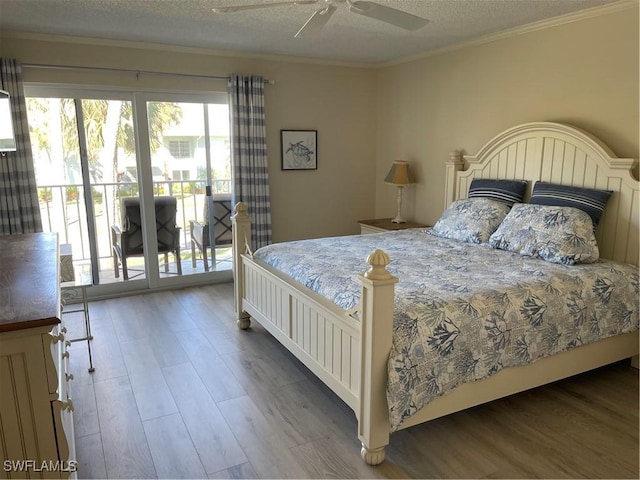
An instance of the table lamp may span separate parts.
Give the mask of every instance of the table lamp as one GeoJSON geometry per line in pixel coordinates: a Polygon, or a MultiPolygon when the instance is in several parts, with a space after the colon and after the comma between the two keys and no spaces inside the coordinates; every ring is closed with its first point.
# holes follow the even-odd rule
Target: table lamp
{"type": "Polygon", "coordinates": [[[408,162],[399,160],[394,161],[389,172],[383,182],[398,186],[397,207],[397,216],[391,221],[394,223],[405,223],[405,220],[401,216],[402,198],[402,194],[404,186],[415,184],[415,181],[409,166],[408,162]]]}

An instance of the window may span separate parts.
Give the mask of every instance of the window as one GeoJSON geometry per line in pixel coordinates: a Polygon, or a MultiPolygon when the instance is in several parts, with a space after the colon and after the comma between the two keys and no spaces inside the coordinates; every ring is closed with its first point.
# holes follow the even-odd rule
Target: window
{"type": "MultiPolygon", "coordinates": [[[[27,85],[25,89],[34,163],[44,230],[59,232],[60,243],[72,243],[74,266],[92,274],[95,284],[122,282],[122,276],[114,277],[113,225],[123,226],[120,209],[121,197],[139,197],[142,185],[156,195],[168,195],[177,197],[183,274],[205,273],[202,262],[192,269],[189,220],[200,219],[205,201],[205,185],[213,185],[214,191],[230,191],[231,186],[228,148],[218,148],[218,141],[228,145],[228,108],[225,94],[204,95],[93,91],[59,87],[31,86],[27,85]],[[210,137],[205,138],[205,117],[211,127],[210,137]],[[142,110],[146,110],[146,115],[136,115],[142,110]],[[137,144],[138,139],[149,139],[137,144]]],[[[151,289],[159,283],[177,281],[178,275],[166,275],[161,263],[159,271],[148,270],[159,263],[156,258],[151,263],[147,247],[141,258],[133,258],[128,266],[141,272],[139,278],[146,279],[151,289]]],[[[232,264],[228,261],[216,269],[229,269],[232,264]]],[[[147,214],[154,209],[142,206],[147,214]]]]}
{"type": "Polygon", "coordinates": [[[177,141],[179,140],[170,140],[169,143],[169,150],[171,155],[175,158],[190,158],[190,146],[189,141],[183,140],[177,141]]]}

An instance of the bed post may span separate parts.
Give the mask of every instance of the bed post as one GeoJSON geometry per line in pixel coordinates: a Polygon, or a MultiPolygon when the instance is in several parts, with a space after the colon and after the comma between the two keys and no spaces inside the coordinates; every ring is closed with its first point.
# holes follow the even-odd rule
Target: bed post
{"type": "Polygon", "coordinates": [[[452,202],[456,200],[456,193],[457,182],[456,173],[464,168],[464,160],[462,151],[458,150],[454,150],[449,154],[449,159],[446,163],[445,199],[444,209],[446,210],[452,202]]]}
{"type": "Polygon", "coordinates": [[[234,294],[234,305],[237,318],[237,326],[243,330],[249,328],[250,324],[250,315],[242,310],[242,303],[244,282],[241,255],[247,253],[251,240],[251,222],[246,204],[240,202],[235,205],[236,214],[231,217],[232,224],[233,258],[234,294]]]}
{"type": "Polygon", "coordinates": [[[388,373],[387,366],[392,344],[394,300],[394,285],[399,280],[387,271],[386,267],[390,262],[389,256],[380,250],[376,250],[366,259],[371,268],[363,275],[358,275],[362,285],[361,308],[361,330],[360,347],[361,361],[358,418],[358,435],[362,444],[361,455],[364,461],[372,466],[383,462],[385,455],[384,448],[389,442],[390,427],[386,391],[388,373]]]}

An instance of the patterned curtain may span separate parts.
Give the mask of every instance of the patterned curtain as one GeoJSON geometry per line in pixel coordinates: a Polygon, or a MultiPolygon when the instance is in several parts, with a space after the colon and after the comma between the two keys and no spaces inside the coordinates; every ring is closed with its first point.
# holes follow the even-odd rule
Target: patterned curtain
{"type": "Polygon", "coordinates": [[[21,65],[16,59],[0,58],[0,89],[7,91],[10,95],[10,99],[17,150],[0,156],[0,234],[14,234],[42,232],[41,216],[38,199],[27,118],[26,102],[23,89],[21,65]]]}
{"type": "Polygon", "coordinates": [[[233,184],[233,206],[239,201],[247,203],[252,221],[252,247],[256,249],[271,243],[271,228],[270,199],[268,178],[264,98],[265,81],[261,76],[244,77],[232,75],[229,80],[228,88],[232,147],[231,151],[233,184]]]}

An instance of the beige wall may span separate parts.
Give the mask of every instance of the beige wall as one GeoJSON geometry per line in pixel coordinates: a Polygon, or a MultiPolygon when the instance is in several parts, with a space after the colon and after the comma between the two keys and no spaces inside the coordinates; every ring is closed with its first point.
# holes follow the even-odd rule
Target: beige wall
{"type": "MultiPolygon", "coordinates": [[[[22,63],[74,65],[175,72],[201,75],[258,74],[276,82],[266,87],[267,142],[272,208],[273,240],[280,241],[325,236],[358,233],[357,219],[372,218],[375,204],[374,192],[376,104],[375,73],[372,69],[225,56],[205,53],[195,49],[162,48],[112,42],[108,44],[92,41],[85,44],[30,36],[5,34],[0,40],[0,56],[19,59],[22,63]],[[280,129],[312,129],[318,131],[318,171],[280,171],[280,129]]],[[[139,81],[133,74],[56,71],[25,68],[24,82],[67,83],[79,85],[111,85],[129,88],[177,91],[226,91],[226,82],[194,79],[140,76],[139,81]]]]}
{"type": "Polygon", "coordinates": [[[605,142],[618,156],[638,158],[639,145],[638,6],[624,11],[544,29],[387,68],[379,72],[378,89],[378,128],[376,190],[376,217],[391,216],[395,211],[395,189],[381,182],[393,159],[409,160],[415,168],[420,184],[407,190],[404,216],[428,223],[436,221],[443,209],[445,162],[451,149],[463,149],[473,155],[495,135],[514,125],[534,121],[557,121],[571,123],[592,133],[605,142]]]}
{"type": "MultiPolygon", "coordinates": [[[[432,224],[443,211],[444,165],[450,151],[459,147],[473,154],[495,135],[514,125],[532,121],[560,121],[572,123],[600,137],[619,156],[638,158],[638,69],[638,7],[432,56],[388,68],[374,69],[286,61],[281,59],[236,57],[191,49],[145,46],[115,42],[108,44],[95,41],[82,44],[44,37],[37,40],[6,34],[0,41],[0,56],[18,58],[24,63],[63,64],[177,72],[206,75],[261,74],[277,83],[266,88],[267,135],[274,241],[358,233],[357,219],[395,215],[396,189],[382,181],[394,158],[411,161],[420,184],[405,190],[404,217],[432,224]],[[318,129],[318,171],[280,171],[280,129],[318,129]]],[[[25,81],[115,85],[138,88],[193,91],[226,90],[225,82],[154,77],[137,79],[132,75],[25,70],[25,81]]]]}

